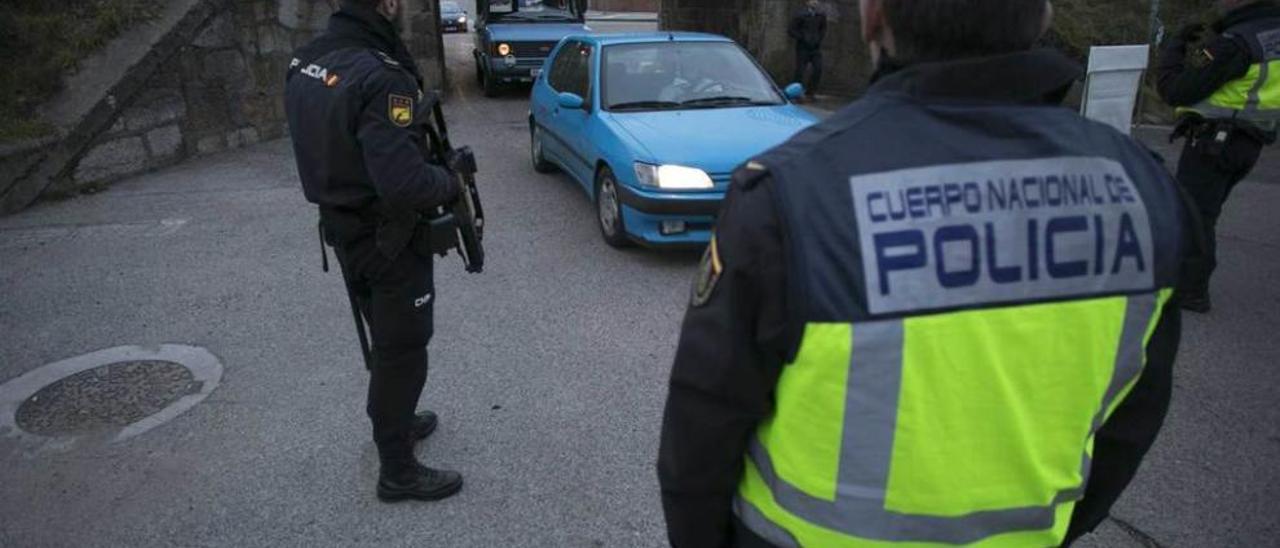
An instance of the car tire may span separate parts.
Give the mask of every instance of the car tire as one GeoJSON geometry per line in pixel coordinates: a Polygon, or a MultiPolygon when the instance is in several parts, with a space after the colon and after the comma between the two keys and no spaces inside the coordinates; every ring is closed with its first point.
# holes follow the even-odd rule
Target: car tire
{"type": "Polygon", "coordinates": [[[477,85],[482,87],[484,83],[484,73],[482,69],[481,65],[478,59],[475,60],[475,65],[476,81],[477,85]]]}
{"type": "Polygon", "coordinates": [[[618,183],[610,169],[606,167],[600,170],[596,177],[595,190],[597,223],[600,228],[602,237],[609,246],[620,249],[630,247],[634,244],[627,234],[622,216],[622,209],[617,187],[618,183]]]}
{"type": "Polygon", "coordinates": [[[542,130],[537,127],[536,123],[531,123],[530,138],[530,150],[531,160],[534,170],[539,173],[551,173],[556,171],[556,167],[550,162],[546,160],[543,153],[542,138],[542,130]]]}

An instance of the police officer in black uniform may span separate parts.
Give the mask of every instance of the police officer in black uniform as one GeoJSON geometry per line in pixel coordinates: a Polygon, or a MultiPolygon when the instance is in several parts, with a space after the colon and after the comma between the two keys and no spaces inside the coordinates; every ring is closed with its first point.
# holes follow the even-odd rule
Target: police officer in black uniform
{"type": "Polygon", "coordinates": [[[1222,17],[1212,25],[1212,34],[1198,22],[1189,24],[1165,43],[1157,66],[1158,92],[1167,103],[1176,107],[1181,118],[1174,137],[1185,136],[1186,142],[1178,167],[1177,178],[1193,198],[1202,217],[1207,252],[1186,264],[1181,285],[1183,308],[1203,314],[1211,310],[1210,279],[1216,265],[1216,226],[1224,204],[1234,187],[1250,173],[1256,163],[1264,146],[1275,142],[1280,121],[1280,75],[1273,70],[1280,58],[1280,4],[1272,0],[1217,0],[1222,17]]]}
{"type": "MultiPolygon", "coordinates": [[[[866,313],[866,295],[872,285],[857,261],[859,242],[850,196],[850,175],[883,173],[929,166],[1092,155],[1114,159],[1147,189],[1148,208],[1164,225],[1156,285],[1171,287],[1177,271],[1178,225],[1188,226],[1169,177],[1152,155],[1128,138],[1058,107],[1083,71],[1059,52],[1029,49],[1047,25],[1049,9],[1024,0],[985,0],[952,7],[930,0],[862,0],[864,31],[878,69],[872,86],[861,100],[737,170],[721,211],[715,237],[704,258],[684,322],[672,372],[657,469],[670,542],[675,547],[757,547],[798,544],[773,525],[753,529],[746,522],[761,515],[742,503],[744,468],[760,426],[776,416],[780,379],[798,356],[807,318],[830,316],[842,306],[866,313]],[[845,254],[833,269],[817,271],[834,254],[845,254]],[[814,305],[811,292],[825,293],[829,299],[814,305]],[[896,39],[896,54],[885,43],[890,31],[896,39]],[[799,212],[797,202],[815,206],[799,212]]],[[[1170,401],[1172,369],[1180,332],[1177,306],[1167,306],[1146,348],[1146,370],[1124,401],[1096,435],[1091,471],[1062,543],[1068,544],[1096,527],[1129,483],[1160,429],[1170,401]]],[[[1024,242],[999,249],[1000,259],[973,257],[975,270],[1022,253],[1024,242]]],[[[931,275],[935,265],[906,265],[919,268],[922,276],[931,275]]],[[[944,303],[922,304],[948,313],[944,303]]]]}
{"type": "Polygon", "coordinates": [[[432,335],[434,293],[432,255],[422,229],[424,215],[453,200],[461,189],[446,170],[425,160],[420,145],[424,136],[414,119],[423,81],[394,24],[402,7],[400,0],[344,0],[330,19],[327,31],[296,52],[287,76],[286,109],[305,198],[319,206],[323,238],[334,247],[346,281],[363,342],[367,322],[373,349],[365,356],[370,378],[367,407],[381,463],[376,495],[388,502],[408,499],[437,500],[459,492],[463,481],[459,473],[424,467],[414,456],[414,442],[428,436],[436,427],[437,417],[429,412],[414,415],[428,373],[427,345],[432,335]]]}

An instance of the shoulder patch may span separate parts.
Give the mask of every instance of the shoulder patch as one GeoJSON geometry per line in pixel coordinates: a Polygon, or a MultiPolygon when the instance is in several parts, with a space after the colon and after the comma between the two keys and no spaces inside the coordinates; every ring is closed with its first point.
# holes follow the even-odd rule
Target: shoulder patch
{"type": "Polygon", "coordinates": [[[397,61],[388,54],[379,50],[375,50],[376,54],[383,63],[393,67],[400,68],[402,64],[397,61]]]}
{"type": "Polygon", "coordinates": [[[703,256],[694,285],[691,306],[696,307],[702,307],[708,303],[716,288],[723,272],[723,264],[718,252],[718,244],[714,235],[703,256]]]}
{"type": "Polygon", "coordinates": [[[769,172],[767,167],[756,161],[749,161],[733,173],[733,183],[748,189],[752,188],[758,184],[769,172]]]}
{"type": "Polygon", "coordinates": [[[414,114],[414,99],[408,95],[389,94],[389,118],[392,123],[399,127],[409,127],[413,122],[414,114]]]}

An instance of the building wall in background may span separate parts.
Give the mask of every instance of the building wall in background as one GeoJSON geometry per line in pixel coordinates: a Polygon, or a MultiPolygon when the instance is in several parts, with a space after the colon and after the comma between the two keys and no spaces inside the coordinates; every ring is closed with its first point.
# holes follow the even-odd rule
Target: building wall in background
{"type": "MultiPolygon", "coordinates": [[[[288,135],[283,102],[285,74],[294,50],[322,31],[339,0],[251,0],[222,2],[223,8],[185,45],[148,77],[142,91],[122,104],[112,128],[97,137],[87,151],[48,192],[63,194],[177,162],[184,158],[232,149],[288,135]]],[[[423,70],[427,89],[445,89],[443,49],[438,26],[438,0],[409,0],[402,24],[402,36],[423,70]]]]}

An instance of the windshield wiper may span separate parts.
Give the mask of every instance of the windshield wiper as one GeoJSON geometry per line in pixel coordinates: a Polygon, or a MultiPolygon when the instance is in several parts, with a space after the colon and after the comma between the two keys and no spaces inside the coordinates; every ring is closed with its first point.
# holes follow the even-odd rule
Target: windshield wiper
{"type": "Polygon", "coordinates": [[[682,104],[669,101],[636,101],[632,102],[627,102],[609,105],[609,108],[613,110],[640,109],[654,109],[677,108],[682,104]]]}
{"type": "Polygon", "coordinates": [[[775,102],[757,100],[750,97],[738,96],[718,96],[695,99],[681,102],[680,106],[710,106],[733,105],[775,105],[775,102]]]}

